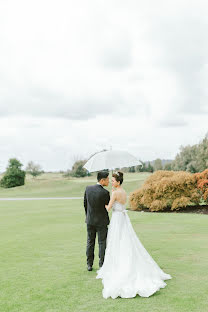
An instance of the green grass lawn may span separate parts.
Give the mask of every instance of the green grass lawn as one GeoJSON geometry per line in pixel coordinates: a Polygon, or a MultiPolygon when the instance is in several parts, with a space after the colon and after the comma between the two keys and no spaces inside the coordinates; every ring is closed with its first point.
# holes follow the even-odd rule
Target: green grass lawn
{"type": "MultiPolygon", "coordinates": [[[[208,236],[208,216],[196,214],[154,213],[128,212],[134,228],[145,247],[162,269],[167,273],[171,274],[173,278],[167,281],[167,286],[149,298],[136,297],[131,299],[102,299],[102,281],[95,278],[98,267],[98,248],[96,243],[94,270],[90,273],[86,269],[86,227],[83,200],[56,200],[22,201],[0,201],[0,296],[0,312],[93,312],[122,311],[141,312],[208,312],[208,281],[207,268],[208,250],[207,246],[208,236]]],[[[85,186],[96,182],[95,176],[82,179],[65,179],[59,174],[46,174],[34,180],[28,177],[25,186],[11,189],[0,189],[0,197],[40,197],[83,196],[85,186]]],[[[142,185],[148,174],[125,174],[124,187],[128,193],[142,185]]]]}
{"type": "Polygon", "coordinates": [[[0,300],[1,304],[0,311],[5,312],[65,312],[74,311],[78,312],[131,311],[154,312],[158,311],[170,312],[174,311],[181,312],[190,312],[194,311],[203,312],[207,311],[208,297],[208,281],[207,268],[208,250],[207,245],[208,237],[207,216],[194,214],[177,214],[128,212],[135,230],[145,247],[164,271],[172,275],[173,279],[167,281],[167,286],[149,298],[136,297],[131,299],[102,299],[102,281],[95,278],[98,267],[98,250],[97,245],[93,272],[86,271],[86,258],[85,254],[86,242],[86,226],[84,220],[84,211],[81,200],[46,200],[44,201],[34,201],[0,202],[0,218],[1,222],[0,233],[1,240],[0,267],[0,300]]]}
{"type": "MultiPolygon", "coordinates": [[[[31,178],[31,176],[27,176],[25,186],[17,187],[9,189],[0,188],[0,197],[44,197],[66,197],[83,196],[84,191],[86,186],[92,184],[96,184],[96,176],[94,175],[90,177],[80,178],[63,178],[62,174],[51,173],[47,173],[35,178],[31,178]]],[[[138,188],[142,185],[144,181],[150,174],[148,173],[126,173],[124,176],[124,187],[128,193],[138,188]]],[[[111,190],[111,185],[109,185],[108,189],[111,190]]]]}

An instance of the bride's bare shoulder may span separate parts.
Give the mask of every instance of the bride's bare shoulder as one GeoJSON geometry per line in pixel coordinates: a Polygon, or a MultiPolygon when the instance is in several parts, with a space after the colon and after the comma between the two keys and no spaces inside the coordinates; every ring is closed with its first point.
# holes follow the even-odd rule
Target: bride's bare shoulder
{"type": "Polygon", "coordinates": [[[117,190],[113,190],[112,195],[112,196],[117,197],[119,193],[117,190]]]}
{"type": "Polygon", "coordinates": [[[128,193],[126,193],[125,189],[122,188],[122,193],[126,195],[128,193]]]}
{"type": "Polygon", "coordinates": [[[123,197],[125,195],[126,197],[126,191],[122,188],[123,189],[115,190],[113,192],[114,196],[117,198],[123,197]]]}

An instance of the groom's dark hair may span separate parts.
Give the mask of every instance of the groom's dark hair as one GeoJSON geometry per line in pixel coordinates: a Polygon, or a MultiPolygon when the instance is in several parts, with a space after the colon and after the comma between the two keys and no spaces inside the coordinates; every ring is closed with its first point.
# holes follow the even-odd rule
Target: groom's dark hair
{"type": "Polygon", "coordinates": [[[97,177],[98,183],[101,179],[105,179],[109,176],[109,172],[105,171],[100,171],[97,173],[97,177]]]}

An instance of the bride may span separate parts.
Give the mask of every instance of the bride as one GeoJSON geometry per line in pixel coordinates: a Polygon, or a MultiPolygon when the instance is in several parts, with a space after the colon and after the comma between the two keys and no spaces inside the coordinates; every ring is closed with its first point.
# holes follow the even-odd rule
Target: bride
{"type": "Polygon", "coordinates": [[[118,297],[125,298],[130,298],[134,297],[138,294],[142,297],[148,297],[167,285],[164,281],[172,278],[170,275],[163,272],[144,247],[137,236],[133,228],[125,207],[127,196],[125,191],[122,187],[123,179],[123,173],[119,171],[114,173],[112,176],[112,185],[115,189],[112,193],[112,198],[106,208],[108,212],[112,207],[112,216],[108,230],[107,243],[104,262],[101,268],[97,272],[97,279],[101,278],[104,287],[102,292],[105,299],[111,297],[114,299],[118,297]]]}

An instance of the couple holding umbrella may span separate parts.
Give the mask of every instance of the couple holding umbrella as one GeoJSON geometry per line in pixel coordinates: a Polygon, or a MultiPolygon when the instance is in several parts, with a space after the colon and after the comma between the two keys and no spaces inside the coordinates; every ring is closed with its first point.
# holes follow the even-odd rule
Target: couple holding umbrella
{"type": "Polygon", "coordinates": [[[86,187],[84,198],[84,204],[86,216],[87,230],[87,246],[86,250],[88,271],[92,271],[94,259],[94,252],[96,233],[98,233],[99,253],[99,271],[98,269],[96,279],[102,279],[103,287],[102,293],[104,298],[132,298],[138,295],[142,297],[148,297],[167,285],[164,281],[172,278],[171,275],[165,273],[156,263],[144,247],[135,232],[133,228],[126,209],[125,209],[127,198],[126,192],[122,186],[124,180],[122,171],[115,171],[112,175],[112,184],[113,188],[111,198],[109,193],[104,187],[109,185],[109,173],[105,169],[111,170],[139,165],[139,161],[134,156],[127,152],[110,150],[98,153],[91,157],[84,166],[89,172],[97,172],[97,184],[86,187]],[[108,212],[112,209],[112,213],[111,220],[109,220],[108,212]]]}

